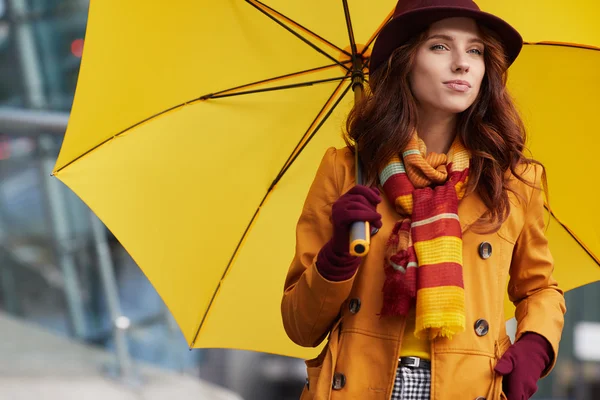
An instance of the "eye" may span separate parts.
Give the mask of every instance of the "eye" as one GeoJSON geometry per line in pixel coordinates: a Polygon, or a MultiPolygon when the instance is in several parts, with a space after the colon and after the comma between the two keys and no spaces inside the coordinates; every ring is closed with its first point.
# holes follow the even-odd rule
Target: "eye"
{"type": "Polygon", "coordinates": [[[440,44],[437,44],[432,46],[431,45],[430,50],[443,50],[447,49],[444,45],[440,44]]]}
{"type": "Polygon", "coordinates": [[[477,52],[474,54],[481,55],[479,56],[483,55],[483,51],[482,51],[478,49],[473,49],[469,51],[472,52],[477,52]]]}

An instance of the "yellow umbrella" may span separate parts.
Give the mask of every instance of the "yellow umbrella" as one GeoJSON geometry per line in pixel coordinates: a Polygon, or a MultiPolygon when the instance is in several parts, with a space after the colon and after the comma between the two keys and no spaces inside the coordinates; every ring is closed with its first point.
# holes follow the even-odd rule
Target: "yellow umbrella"
{"type": "MultiPolygon", "coordinates": [[[[308,357],[316,352],[295,346],[284,334],[279,309],[284,279],[294,251],[294,228],[310,183],[327,146],[343,146],[340,133],[353,100],[349,89],[352,79],[351,25],[357,51],[366,55],[376,33],[391,14],[395,0],[301,1],[179,0],[166,6],[162,2],[104,0],[91,2],[84,55],[69,126],[53,173],[83,199],[114,233],[149,278],[170,309],[191,347],[226,347],[308,357]]],[[[600,230],[595,206],[600,193],[592,166],[600,140],[596,116],[600,86],[600,31],[597,24],[600,6],[593,0],[574,0],[568,3],[481,0],[481,8],[505,18],[523,34],[528,44],[511,70],[510,86],[528,126],[533,155],[547,165],[553,210],[564,226],[553,220],[548,232],[556,262],[556,276],[565,290],[600,280],[600,230]],[[543,41],[562,45],[539,44],[543,41]]],[[[514,311],[507,306],[507,318],[514,311]]]]}

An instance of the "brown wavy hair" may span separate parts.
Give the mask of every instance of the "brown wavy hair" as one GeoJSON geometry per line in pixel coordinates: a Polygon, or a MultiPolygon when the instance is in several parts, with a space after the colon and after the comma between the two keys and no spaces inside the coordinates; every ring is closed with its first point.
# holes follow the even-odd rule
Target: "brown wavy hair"
{"type": "MultiPolygon", "coordinates": [[[[533,183],[524,180],[522,165],[536,164],[542,166],[542,180],[547,199],[547,185],[545,170],[541,163],[524,155],[526,136],[524,124],[506,88],[507,76],[507,62],[503,45],[494,32],[480,25],[480,32],[485,45],[484,58],[486,70],[478,96],[472,106],[457,116],[457,133],[472,155],[467,193],[477,192],[489,210],[476,225],[489,227],[491,231],[498,229],[507,218],[510,211],[508,191],[513,191],[509,185],[509,171],[520,180],[533,187],[533,183]]],[[[344,138],[349,148],[359,152],[366,184],[371,186],[377,182],[379,172],[393,156],[401,153],[418,125],[417,102],[410,88],[408,79],[418,48],[427,38],[427,29],[395,50],[387,62],[379,67],[370,77],[361,100],[357,102],[348,117],[344,138]]]]}

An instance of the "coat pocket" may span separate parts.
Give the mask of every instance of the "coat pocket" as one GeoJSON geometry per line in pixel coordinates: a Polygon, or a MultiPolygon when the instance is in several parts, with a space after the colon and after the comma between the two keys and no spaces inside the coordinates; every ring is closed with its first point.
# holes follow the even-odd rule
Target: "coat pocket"
{"type": "Polygon", "coordinates": [[[330,337],[327,344],[316,358],[305,361],[307,369],[307,381],[301,396],[301,400],[324,400],[330,398],[333,372],[337,358],[340,338],[341,319],[339,319],[332,328],[330,337]]]}
{"type": "Polygon", "coordinates": [[[321,372],[324,359],[327,353],[327,345],[320,354],[316,358],[304,361],[307,368],[307,377],[305,386],[301,396],[301,400],[310,400],[314,399],[317,391],[318,383],[321,372]]]}
{"type": "Polygon", "coordinates": [[[307,377],[306,384],[302,393],[301,400],[311,400],[315,398],[318,386],[319,376],[321,372],[322,366],[321,365],[313,367],[307,367],[307,377]]]}
{"type": "Polygon", "coordinates": [[[509,336],[505,336],[497,341],[495,345],[495,357],[491,364],[492,373],[493,381],[491,393],[488,397],[489,400],[507,400],[507,398],[503,391],[502,384],[503,380],[503,376],[496,373],[494,369],[496,364],[500,359],[506,350],[510,347],[511,343],[509,336]]]}

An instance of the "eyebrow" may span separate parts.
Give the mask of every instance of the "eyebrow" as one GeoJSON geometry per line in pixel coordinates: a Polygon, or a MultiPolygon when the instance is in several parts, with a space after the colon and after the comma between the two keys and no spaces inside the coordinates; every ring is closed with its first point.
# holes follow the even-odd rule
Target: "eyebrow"
{"type": "MultiPolygon", "coordinates": [[[[453,37],[448,35],[440,34],[436,34],[427,38],[427,42],[428,41],[432,39],[442,39],[450,41],[454,41],[456,39],[453,37]]],[[[483,40],[480,40],[482,39],[476,37],[472,37],[469,41],[469,43],[474,43],[474,42],[482,44],[484,44],[483,40]]]]}

